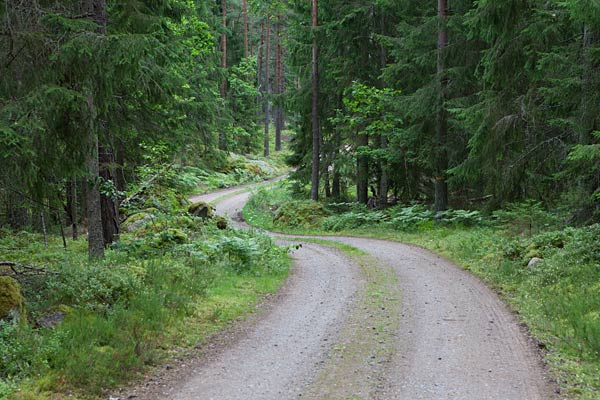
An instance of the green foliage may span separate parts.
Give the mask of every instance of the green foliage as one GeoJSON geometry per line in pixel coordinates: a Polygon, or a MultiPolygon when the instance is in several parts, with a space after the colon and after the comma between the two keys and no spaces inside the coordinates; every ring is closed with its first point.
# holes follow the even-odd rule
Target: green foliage
{"type": "Polygon", "coordinates": [[[27,325],[10,323],[0,320],[0,395],[7,395],[17,388],[16,382],[20,379],[26,376],[30,376],[37,371],[41,372],[47,370],[60,345],[60,334],[47,332],[48,336],[44,338],[27,325]],[[2,388],[5,388],[6,392],[2,393],[2,388]]]}
{"type": "Polygon", "coordinates": [[[55,304],[67,304],[87,309],[91,311],[105,312],[109,309],[118,301],[125,301],[142,288],[144,278],[140,274],[144,267],[139,272],[135,267],[126,265],[116,265],[108,270],[105,265],[81,265],[66,265],[60,268],[61,273],[48,279],[46,289],[55,304]]]}
{"type": "Polygon", "coordinates": [[[436,223],[448,226],[482,226],[490,223],[479,211],[451,210],[437,214],[422,204],[415,204],[411,206],[396,205],[385,210],[375,210],[369,209],[364,205],[353,203],[329,203],[323,206],[307,201],[295,200],[290,187],[283,183],[268,190],[261,189],[253,194],[244,208],[244,216],[249,223],[265,229],[302,230],[309,228],[321,228],[327,231],[337,231],[350,230],[358,228],[376,228],[408,231],[422,229],[429,229],[436,223]]]}
{"type": "Polygon", "coordinates": [[[384,211],[367,210],[359,211],[351,211],[332,216],[324,220],[322,226],[325,230],[332,231],[340,231],[346,229],[354,229],[362,226],[367,227],[375,227],[379,225],[383,228],[391,228],[399,230],[406,230],[425,229],[430,227],[436,222],[446,225],[465,226],[482,225],[485,221],[479,211],[449,210],[439,214],[427,209],[423,204],[415,204],[409,207],[398,205],[384,211]]]}
{"type": "MultiPolygon", "coordinates": [[[[164,346],[175,333],[171,329],[193,313],[214,288],[225,283],[224,276],[241,274],[258,279],[284,279],[286,251],[276,247],[267,235],[218,229],[214,224],[198,224],[185,228],[194,240],[182,244],[179,239],[180,229],[166,228],[160,237],[162,243],[155,243],[156,237],[133,240],[135,247],[126,235],[102,262],[88,264],[84,248],[67,258],[64,253],[60,263],[55,262],[52,268],[60,273],[45,278],[44,283],[34,294],[26,290],[28,307],[32,309],[31,324],[24,325],[0,323],[0,366],[2,387],[11,392],[22,379],[43,377],[51,383],[44,383],[44,390],[61,391],[69,388],[82,390],[88,394],[95,394],[128,378],[148,364],[156,363],[162,356],[164,346]],[[54,329],[34,329],[33,324],[37,318],[60,311],[64,312],[64,321],[54,329]],[[144,254],[145,258],[136,258],[140,254],[144,254]]],[[[177,221],[177,217],[171,217],[170,221],[177,221]]]]}
{"type": "Polygon", "coordinates": [[[530,235],[546,230],[558,227],[561,223],[559,218],[555,215],[545,210],[540,202],[530,200],[522,203],[515,203],[507,205],[506,209],[496,211],[492,214],[499,222],[516,233],[526,233],[530,235]]]}
{"type": "Polygon", "coordinates": [[[392,209],[392,218],[390,222],[391,225],[398,229],[413,229],[428,223],[432,222],[435,216],[434,212],[425,208],[422,204],[416,204],[409,207],[397,206],[392,209]]]}
{"type": "MultiPolygon", "coordinates": [[[[27,281],[22,290],[27,303],[28,324],[0,324],[0,390],[9,393],[18,389],[28,391],[20,384],[26,380],[39,397],[38,391],[54,393],[73,392],[92,396],[129,379],[147,366],[157,363],[165,356],[165,348],[175,344],[180,347],[181,335],[185,335],[191,346],[204,337],[197,337],[199,331],[207,334],[225,322],[238,317],[257,301],[259,293],[275,290],[284,279],[288,268],[287,250],[278,248],[266,234],[227,229],[216,219],[207,220],[188,215],[183,206],[171,206],[172,198],[181,197],[178,190],[166,186],[171,178],[167,174],[146,189],[136,206],[152,203],[157,207],[144,210],[129,217],[145,223],[130,232],[122,232],[119,239],[107,252],[104,260],[88,261],[85,241],[76,242],[67,253],[61,247],[60,238],[51,235],[48,249],[39,235],[0,231],[0,249],[12,249],[15,260],[31,264],[43,263],[52,273],[39,280],[27,281]],[[199,309],[213,303],[213,290],[226,293],[215,296],[224,301],[239,298],[241,290],[230,282],[246,281],[243,291],[243,304],[220,306],[219,317],[195,315],[199,309]],[[59,313],[62,320],[55,328],[36,328],[36,322],[59,313]]],[[[163,167],[158,159],[158,166],[147,170],[148,175],[163,167]]]]}
{"type": "Polygon", "coordinates": [[[332,216],[324,220],[322,224],[323,229],[330,231],[338,231],[346,229],[352,229],[367,225],[376,225],[388,220],[389,220],[389,216],[382,212],[365,211],[361,212],[357,211],[351,211],[336,216],[332,216]]]}

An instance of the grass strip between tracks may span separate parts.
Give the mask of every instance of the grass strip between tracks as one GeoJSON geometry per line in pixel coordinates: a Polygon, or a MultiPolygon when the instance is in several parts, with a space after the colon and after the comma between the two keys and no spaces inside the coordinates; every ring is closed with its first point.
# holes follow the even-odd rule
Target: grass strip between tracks
{"type": "Polygon", "coordinates": [[[367,253],[354,247],[334,241],[311,238],[285,238],[295,243],[309,242],[337,249],[359,266],[363,280],[362,287],[359,293],[336,342],[331,344],[331,350],[314,383],[302,397],[309,399],[358,399],[373,398],[379,389],[385,386],[385,372],[396,351],[397,335],[400,322],[401,292],[393,268],[381,264],[373,257],[367,253]]]}

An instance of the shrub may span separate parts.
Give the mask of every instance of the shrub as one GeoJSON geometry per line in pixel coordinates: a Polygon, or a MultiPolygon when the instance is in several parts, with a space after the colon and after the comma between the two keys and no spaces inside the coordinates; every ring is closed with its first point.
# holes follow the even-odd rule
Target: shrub
{"type": "Polygon", "coordinates": [[[402,206],[391,207],[390,211],[391,218],[389,223],[393,228],[404,230],[416,228],[434,220],[435,214],[433,211],[427,210],[425,206],[421,204],[416,204],[408,207],[402,206]]]}
{"type": "Polygon", "coordinates": [[[448,224],[455,225],[472,226],[484,224],[485,222],[484,218],[480,212],[476,210],[471,211],[463,210],[458,210],[450,209],[441,213],[442,221],[443,223],[448,224]]]}
{"type": "Polygon", "coordinates": [[[509,204],[504,210],[498,210],[493,213],[494,218],[501,224],[505,226],[514,233],[521,234],[526,234],[530,236],[543,230],[549,230],[554,229],[560,226],[560,219],[555,215],[545,210],[540,202],[529,200],[525,202],[509,204]]]}
{"type": "Polygon", "coordinates": [[[143,275],[136,269],[123,265],[108,266],[101,263],[88,265],[83,264],[64,265],[59,274],[51,276],[47,279],[46,290],[47,296],[52,304],[68,304],[96,311],[104,312],[119,300],[126,301],[143,287],[143,275]]]}
{"type": "Polygon", "coordinates": [[[322,225],[325,230],[338,231],[345,229],[351,229],[366,225],[376,225],[389,219],[388,215],[381,211],[375,211],[355,212],[351,211],[335,216],[331,216],[324,220],[322,225]]]}

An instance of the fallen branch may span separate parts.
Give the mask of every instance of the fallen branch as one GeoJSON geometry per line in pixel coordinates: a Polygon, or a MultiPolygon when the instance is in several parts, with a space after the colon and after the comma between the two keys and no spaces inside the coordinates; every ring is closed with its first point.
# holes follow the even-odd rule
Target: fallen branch
{"type": "MultiPolygon", "coordinates": [[[[38,275],[51,274],[56,274],[56,272],[53,272],[46,269],[29,265],[15,262],[0,260],[0,266],[8,266],[12,270],[14,275],[19,275],[34,274],[38,275]]],[[[1,270],[0,275],[2,275],[1,270]]]]}

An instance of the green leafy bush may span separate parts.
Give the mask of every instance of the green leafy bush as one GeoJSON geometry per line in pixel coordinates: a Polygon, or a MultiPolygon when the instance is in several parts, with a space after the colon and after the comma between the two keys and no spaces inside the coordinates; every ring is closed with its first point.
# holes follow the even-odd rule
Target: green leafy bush
{"type": "Polygon", "coordinates": [[[52,366],[56,354],[61,344],[61,333],[48,331],[43,335],[33,329],[30,325],[10,323],[5,321],[0,321],[0,398],[2,398],[3,385],[6,396],[16,388],[15,382],[25,378],[31,377],[35,374],[41,374],[52,366]]]}
{"type": "Polygon", "coordinates": [[[125,301],[130,298],[142,288],[144,275],[143,266],[142,270],[123,265],[106,266],[102,263],[89,265],[82,264],[66,265],[61,269],[61,273],[48,278],[46,288],[48,292],[47,296],[56,304],[67,304],[97,311],[104,312],[118,301],[125,301]]]}
{"type": "Polygon", "coordinates": [[[324,220],[322,224],[323,228],[330,231],[340,231],[346,229],[352,229],[367,225],[376,225],[388,220],[389,216],[385,213],[381,211],[373,211],[357,212],[351,211],[339,215],[331,216],[324,220]]]}
{"type": "Polygon", "coordinates": [[[395,228],[404,230],[409,229],[413,229],[433,221],[435,217],[435,212],[428,210],[423,204],[415,204],[409,207],[403,206],[396,206],[391,208],[389,212],[391,216],[390,225],[395,228]]]}
{"type": "Polygon", "coordinates": [[[441,219],[443,223],[453,225],[473,226],[477,225],[481,225],[487,222],[486,221],[480,211],[474,210],[470,211],[464,210],[458,210],[450,209],[441,213],[441,219]]]}

